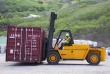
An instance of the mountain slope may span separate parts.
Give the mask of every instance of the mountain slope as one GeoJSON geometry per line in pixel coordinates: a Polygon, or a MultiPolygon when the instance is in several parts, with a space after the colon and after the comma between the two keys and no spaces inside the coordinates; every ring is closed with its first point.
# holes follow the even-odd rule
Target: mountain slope
{"type": "MultiPolygon", "coordinates": [[[[110,38],[109,40],[110,34],[110,0],[78,0],[80,1],[72,0],[56,0],[58,1],[50,0],[22,0],[23,3],[19,4],[19,2],[18,3],[17,5],[12,3],[11,4],[13,7],[10,7],[10,9],[14,7],[16,8],[21,7],[19,8],[23,11],[14,10],[16,11],[8,11],[4,13],[3,11],[3,13],[0,11],[1,12],[0,17],[0,22],[1,30],[0,35],[6,35],[6,26],[8,25],[25,26],[41,27],[48,32],[49,22],[50,22],[49,17],[50,19],[50,13],[51,11],[55,11],[58,15],[58,17],[55,23],[55,28],[56,30],[54,34],[55,39],[58,35],[60,30],[63,29],[69,29],[71,30],[74,37],[74,39],[88,39],[97,41],[101,43],[103,45],[104,43],[106,47],[107,46],[110,44],[110,38]],[[41,15],[41,18],[22,18],[24,17],[31,13],[41,15]],[[37,9],[38,7],[42,9],[44,8],[44,10],[42,11],[40,11],[37,9]],[[41,3],[37,2],[40,1],[41,1],[41,3]],[[28,8],[27,9],[27,10],[24,9],[28,8]],[[35,5],[35,9],[34,7],[35,5]],[[24,8],[25,7],[27,8],[24,8]],[[34,10],[36,11],[33,11],[34,10]]],[[[9,2],[6,0],[0,0],[1,1],[5,1],[9,2]]],[[[20,0],[15,0],[17,1],[22,1],[20,0]]],[[[4,6],[3,4],[2,6],[4,6]]]]}

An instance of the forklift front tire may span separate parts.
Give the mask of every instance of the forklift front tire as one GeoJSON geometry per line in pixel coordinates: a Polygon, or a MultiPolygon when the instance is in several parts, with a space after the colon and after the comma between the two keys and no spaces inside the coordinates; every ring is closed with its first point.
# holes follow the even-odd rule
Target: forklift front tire
{"type": "Polygon", "coordinates": [[[52,51],[48,54],[47,59],[48,64],[54,64],[52,65],[58,64],[59,60],[60,60],[60,56],[59,56],[58,52],[52,51]]]}
{"type": "Polygon", "coordinates": [[[100,63],[101,59],[99,54],[97,53],[93,53],[95,52],[91,53],[90,53],[87,58],[87,62],[91,64],[89,65],[98,65],[100,63]]]}

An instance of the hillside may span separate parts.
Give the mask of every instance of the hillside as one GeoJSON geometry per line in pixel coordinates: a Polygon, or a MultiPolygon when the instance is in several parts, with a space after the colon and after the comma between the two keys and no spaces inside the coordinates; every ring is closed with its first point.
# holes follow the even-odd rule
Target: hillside
{"type": "Polygon", "coordinates": [[[55,33],[54,37],[56,38],[59,33],[60,30],[63,29],[69,29],[71,30],[74,37],[74,39],[88,39],[100,42],[100,44],[106,46],[110,45],[110,8],[110,0],[55,0],[57,1],[51,0],[13,0],[0,0],[0,35],[6,35],[6,28],[8,25],[25,26],[41,27],[47,31],[48,33],[48,29],[50,20],[50,12],[53,11],[57,13],[58,15],[58,17],[55,23],[56,32],[55,33]],[[22,18],[25,17],[29,14],[34,14],[39,15],[42,17],[40,18],[22,18]],[[104,45],[105,44],[107,45],[104,45]]]}
{"type": "MultiPolygon", "coordinates": [[[[90,5],[85,4],[87,3],[82,3],[82,4],[77,6],[77,7],[72,6],[67,8],[67,9],[60,10],[58,13],[60,15],[57,24],[61,24],[56,27],[60,27],[62,29],[71,29],[72,33],[73,32],[75,40],[76,39],[87,39],[94,40],[100,42],[101,45],[105,45],[105,43],[107,47],[108,46],[110,45],[110,38],[109,40],[110,36],[110,1],[107,1],[99,3],[92,5],[94,4],[90,5]]],[[[61,29],[57,28],[57,31],[61,29]]]]}
{"type": "MultiPolygon", "coordinates": [[[[25,17],[29,15],[30,14],[34,14],[39,15],[44,12],[50,11],[57,10],[61,8],[63,4],[63,2],[57,2],[57,0],[56,1],[48,0],[0,0],[0,32],[3,31],[7,30],[6,29],[6,26],[9,25],[14,25],[18,26],[16,25],[20,24],[24,22],[21,20],[25,20],[22,18],[25,17]]],[[[26,19],[26,22],[24,21],[26,24],[28,21],[28,19],[26,19]]],[[[33,18],[32,20],[34,21],[33,18]]]]}

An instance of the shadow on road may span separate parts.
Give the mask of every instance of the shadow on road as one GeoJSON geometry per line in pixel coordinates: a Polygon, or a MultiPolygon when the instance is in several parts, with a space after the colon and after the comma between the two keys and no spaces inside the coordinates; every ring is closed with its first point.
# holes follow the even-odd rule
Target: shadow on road
{"type": "Polygon", "coordinates": [[[95,65],[85,64],[73,64],[61,63],[55,65],[51,65],[47,63],[41,62],[40,64],[36,63],[16,63],[10,66],[41,66],[39,65],[43,66],[47,66],[45,65],[50,66],[71,66],[69,65],[78,66],[104,66],[100,64],[99,65],[95,65]]]}
{"type": "Polygon", "coordinates": [[[10,66],[33,66],[42,65],[42,63],[38,64],[39,63],[16,63],[10,66]]]}

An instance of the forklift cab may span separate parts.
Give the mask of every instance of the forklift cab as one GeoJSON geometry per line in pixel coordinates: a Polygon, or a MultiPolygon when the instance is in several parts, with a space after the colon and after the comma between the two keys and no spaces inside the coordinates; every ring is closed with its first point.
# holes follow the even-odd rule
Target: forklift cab
{"type": "Polygon", "coordinates": [[[70,37],[71,40],[70,41],[68,44],[69,45],[64,45],[63,48],[67,47],[66,46],[70,47],[68,46],[72,46],[72,44],[74,44],[73,38],[70,30],[61,30],[57,39],[54,49],[59,49],[59,47],[58,47],[60,43],[61,43],[63,39],[61,37],[62,34],[63,33],[68,33],[70,37]],[[59,39],[61,38],[61,40],[59,39]]]}

